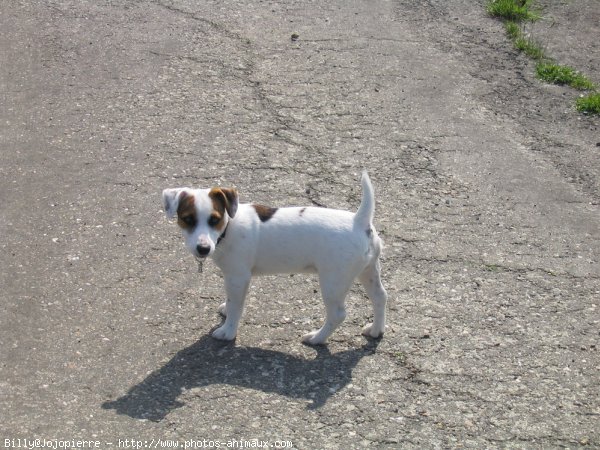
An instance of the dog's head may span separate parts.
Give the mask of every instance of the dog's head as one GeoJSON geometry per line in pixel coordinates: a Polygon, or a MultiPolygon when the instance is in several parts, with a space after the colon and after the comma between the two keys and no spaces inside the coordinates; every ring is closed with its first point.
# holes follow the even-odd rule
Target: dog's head
{"type": "Polygon", "coordinates": [[[178,188],[174,189],[165,189],[162,194],[164,211],[169,219],[177,216],[177,222],[183,232],[188,250],[196,257],[204,258],[213,254],[220,237],[222,237],[230,219],[235,216],[238,205],[238,195],[236,189],[220,188],[202,190],[186,188],[178,188]]]}

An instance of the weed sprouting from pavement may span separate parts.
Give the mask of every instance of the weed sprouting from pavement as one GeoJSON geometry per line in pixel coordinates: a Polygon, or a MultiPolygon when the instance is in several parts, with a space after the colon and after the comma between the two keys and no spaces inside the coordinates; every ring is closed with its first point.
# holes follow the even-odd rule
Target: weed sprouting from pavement
{"type": "Polygon", "coordinates": [[[533,12],[529,9],[531,2],[530,0],[493,0],[488,3],[487,9],[490,15],[510,21],[517,22],[528,20],[530,21],[539,19],[539,14],[533,12]]]}
{"type": "Polygon", "coordinates": [[[495,0],[488,3],[488,12],[495,17],[499,17],[505,20],[505,28],[516,49],[524,53],[535,60],[542,60],[546,57],[543,48],[532,39],[525,34],[520,26],[520,22],[537,20],[540,17],[536,14],[528,12],[529,1],[509,0],[495,0]],[[503,13],[494,12],[498,10],[506,12],[503,13]]]}
{"type": "Polygon", "coordinates": [[[551,62],[544,61],[537,64],[536,69],[536,74],[541,80],[560,85],[567,85],[579,90],[591,90],[595,89],[595,85],[585,76],[571,67],[559,65],[551,62]]]}
{"type": "MultiPolygon", "coordinates": [[[[530,9],[532,0],[488,0],[487,9],[489,14],[503,20],[508,37],[512,40],[514,47],[536,61],[536,74],[539,79],[553,84],[566,85],[579,90],[597,91],[597,87],[584,75],[569,66],[562,66],[557,64],[548,57],[541,46],[523,32],[521,23],[535,21],[541,17],[538,12],[534,12],[530,9]]],[[[600,114],[600,94],[594,92],[589,95],[579,98],[576,102],[576,109],[587,114],[600,114]]]]}
{"type": "Polygon", "coordinates": [[[394,356],[396,360],[399,364],[404,365],[406,364],[407,357],[406,353],[405,353],[401,351],[398,351],[394,353],[394,356]]]}
{"type": "Polygon", "coordinates": [[[579,98],[578,98],[576,102],[576,107],[578,111],[589,114],[595,114],[600,115],[600,93],[593,93],[579,98]]]}
{"type": "Polygon", "coordinates": [[[510,37],[513,41],[517,39],[522,33],[521,29],[518,24],[512,21],[508,21],[506,22],[505,23],[505,28],[509,37],[510,37]]]}
{"type": "Polygon", "coordinates": [[[545,54],[541,46],[531,39],[522,34],[515,39],[514,40],[515,49],[516,48],[524,53],[528,56],[536,60],[541,60],[545,58],[545,54]]]}

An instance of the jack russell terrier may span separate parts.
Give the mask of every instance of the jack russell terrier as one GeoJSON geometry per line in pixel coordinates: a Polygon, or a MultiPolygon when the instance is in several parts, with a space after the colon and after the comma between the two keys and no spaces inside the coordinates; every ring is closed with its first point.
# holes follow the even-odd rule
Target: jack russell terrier
{"type": "Polygon", "coordinates": [[[187,248],[200,262],[210,256],[223,272],[227,299],[219,308],[219,312],[226,317],[224,323],[211,334],[214,338],[222,340],[235,340],[251,276],[279,273],[317,273],[326,310],[326,320],[321,328],[304,336],[302,342],[312,345],[323,344],[346,317],[345,298],[356,277],[361,282],[372,302],[374,313],[373,323],[363,327],[363,335],[378,339],[384,334],[387,294],[381,282],[379,257],[383,244],[372,224],[375,204],[373,188],[366,171],[362,176],[362,201],[356,213],[318,207],[300,207],[272,208],[256,204],[238,204],[238,192],[234,189],[216,187],[204,190],[187,188],[165,189],[162,194],[164,209],[168,218],[177,217],[177,221],[183,232],[187,248]]]}

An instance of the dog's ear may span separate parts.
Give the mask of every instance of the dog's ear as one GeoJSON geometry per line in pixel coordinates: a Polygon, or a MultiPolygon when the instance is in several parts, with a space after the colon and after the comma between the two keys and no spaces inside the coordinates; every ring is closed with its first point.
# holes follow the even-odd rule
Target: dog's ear
{"type": "Polygon", "coordinates": [[[171,219],[174,218],[177,212],[180,200],[184,198],[188,195],[185,188],[177,188],[173,189],[166,189],[162,191],[162,197],[163,207],[166,214],[167,218],[171,219]]]}
{"type": "Polygon", "coordinates": [[[221,203],[226,211],[230,218],[234,217],[237,211],[239,202],[238,197],[238,193],[236,189],[226,188],[214,188],[210,191],[209,195],[212,199],[217,201],[221,203]]]}
{"type": "Polygon", "coordinates": [[[223,193],[224,193],[227,200],[226,208],[228,215],[232,218],[234,217],[237,211],[239,202],[238,197],[238,193],[236,189],[222,188],[223,193]]]}

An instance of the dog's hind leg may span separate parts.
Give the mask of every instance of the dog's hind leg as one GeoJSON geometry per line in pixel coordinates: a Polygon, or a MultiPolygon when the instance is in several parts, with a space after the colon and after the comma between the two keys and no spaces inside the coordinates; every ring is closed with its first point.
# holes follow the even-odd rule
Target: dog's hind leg
{"type": "Polygon", "coordinates": [[[326,317],[325,322],[321,328],[303,336],[302,341],[307,344],[314,345],[324,344],[328,338],[338,326],[342,323],[346,316],[345,301],[346,296],[352,284],[353,280],[344,280],[344,276],[336,272],[328,272],[326,273],[319,273],[319,280],[326,311],[326,317]]]}
{"type": "Polygon", "coordinates": [[[383,334],[385,330],[385,320],[386,312],[387,294],[381,282],[380,273],[380,260],[376,260],[366,268],[359,276],[359,280],[364,287],[373,305],[374,317],[373,323],[365,326],[362,331],[362,334],[373,338],[380,338],[383,334]]]}

